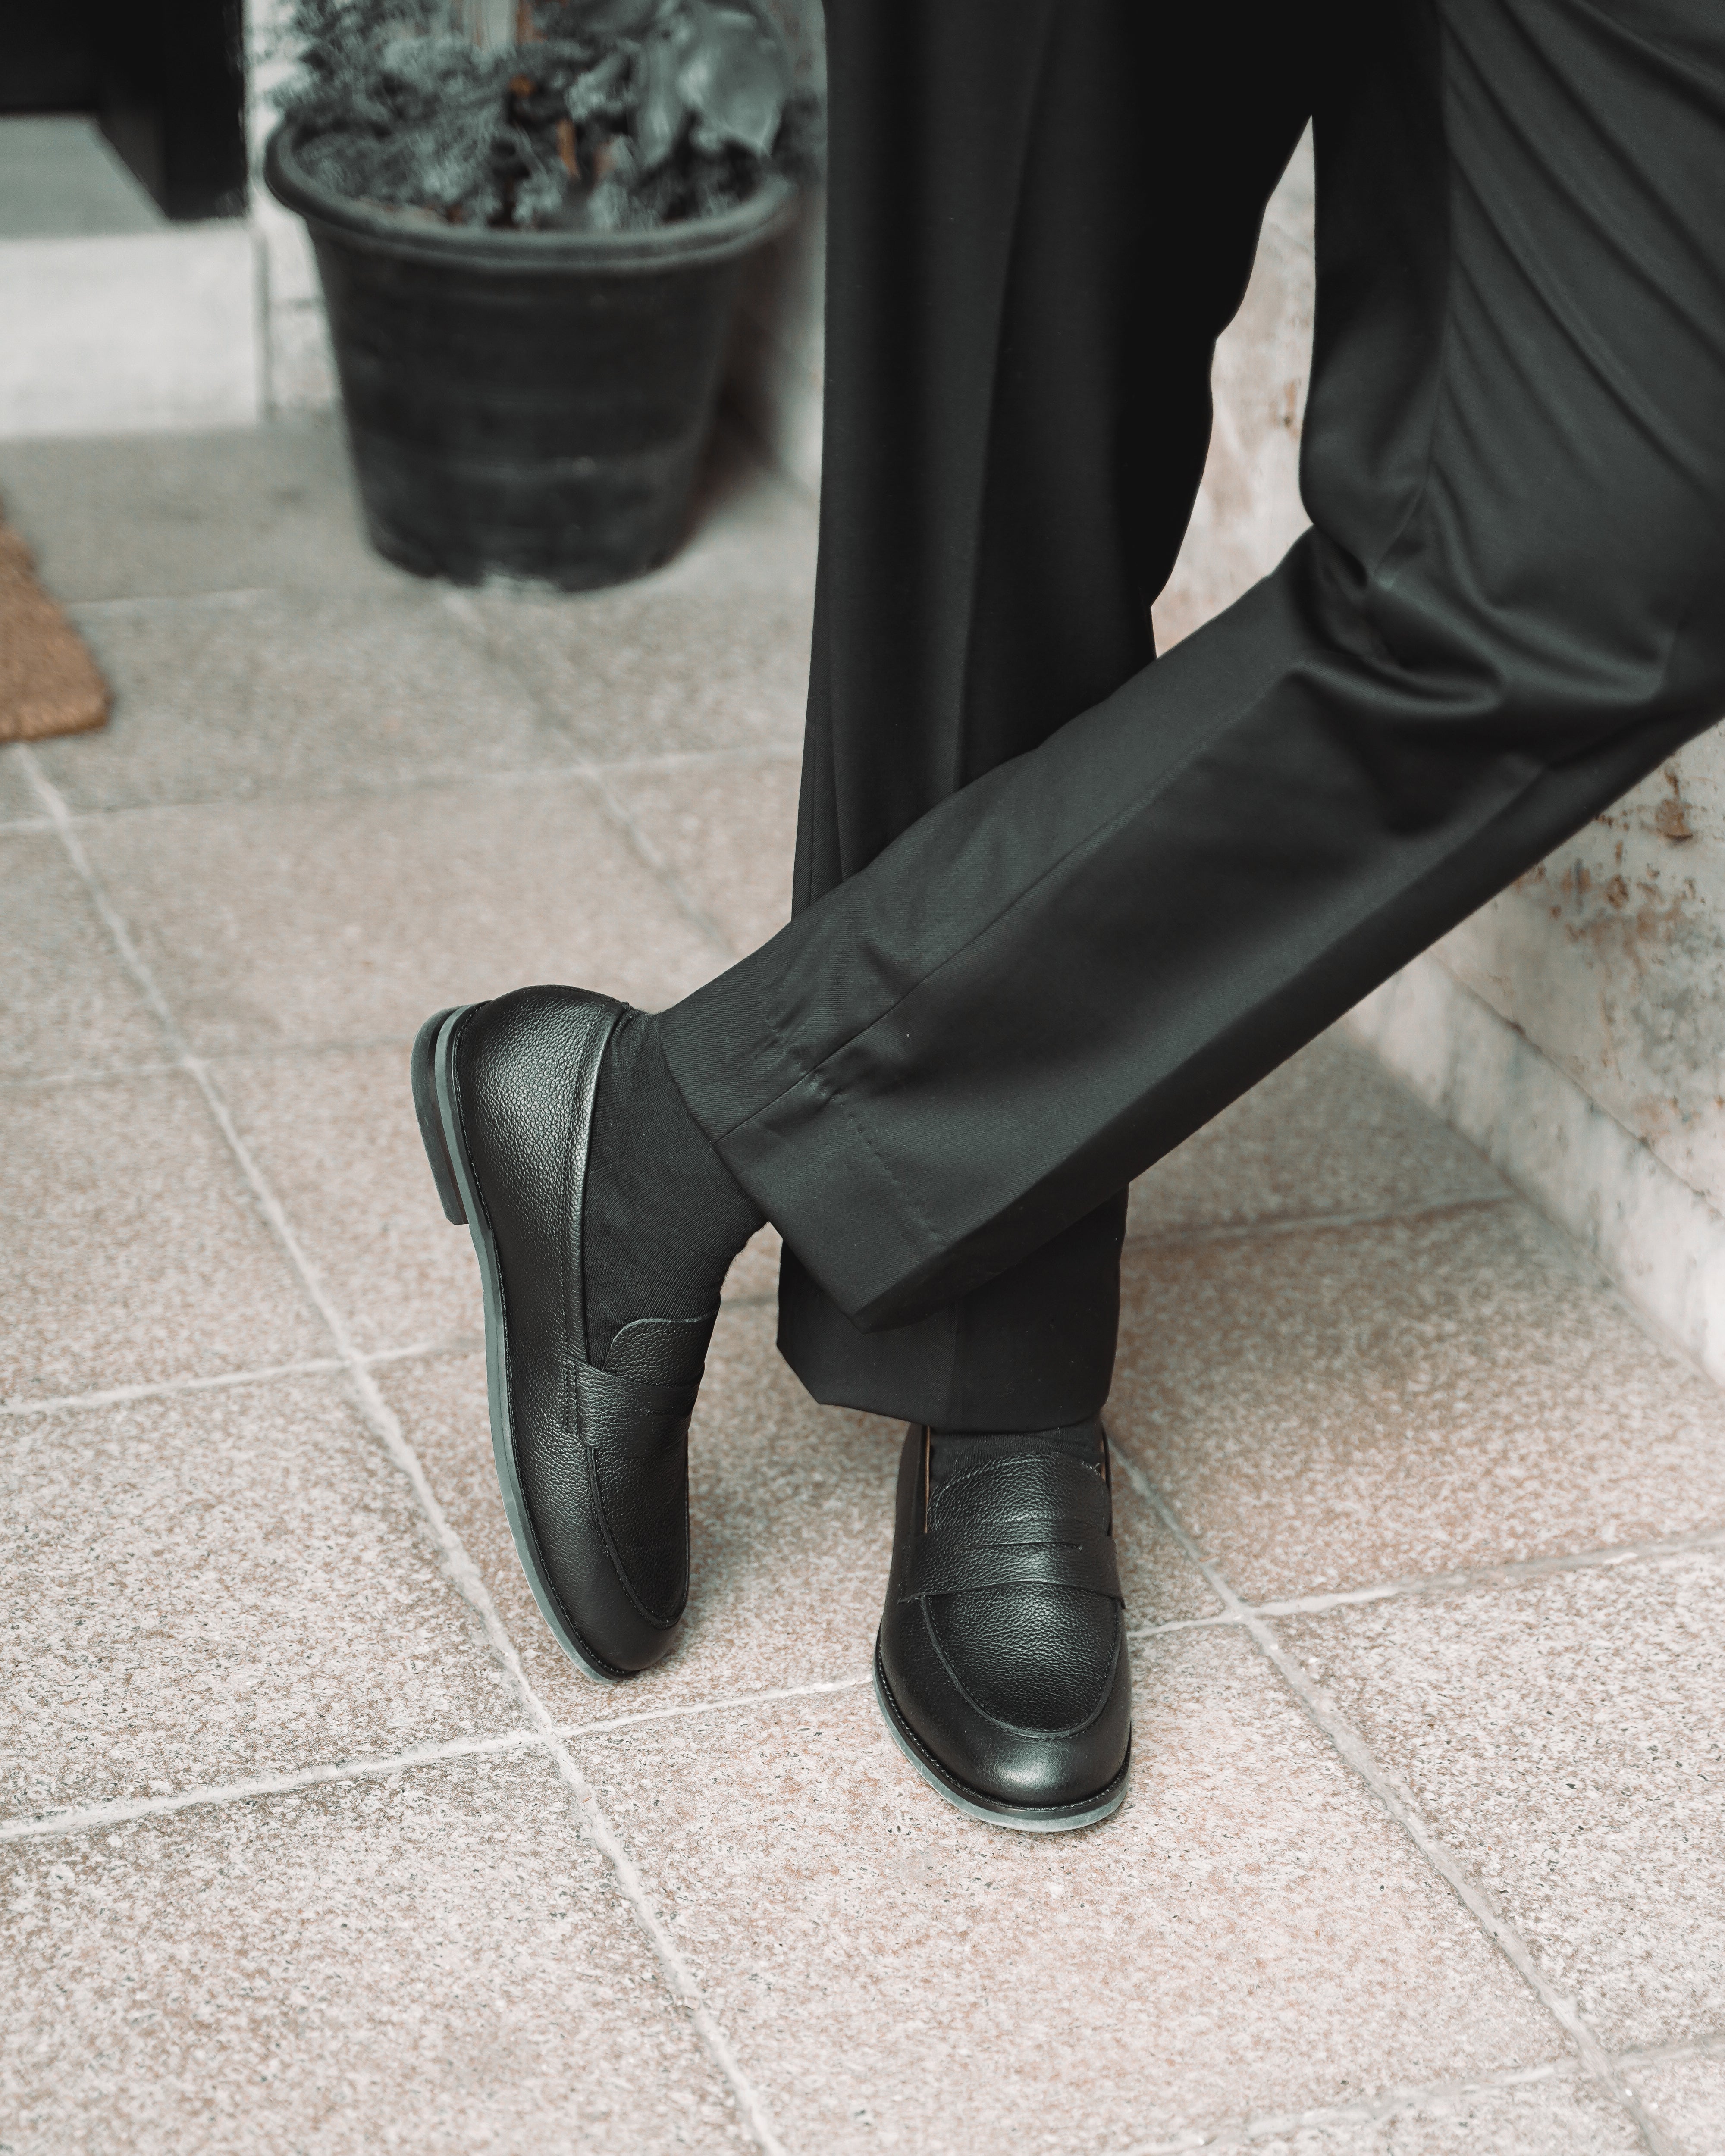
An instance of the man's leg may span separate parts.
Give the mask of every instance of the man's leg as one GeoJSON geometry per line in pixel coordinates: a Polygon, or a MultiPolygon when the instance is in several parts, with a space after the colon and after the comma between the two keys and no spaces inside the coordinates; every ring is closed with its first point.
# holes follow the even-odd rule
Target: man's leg
{"type": "Polygon", "coordinates": [[[1358,11],[1319,96],[1319,327],[1302,476],[1315,530],[1238,605],[1029,752],[963,786],[754,955],[665,1017],[665,1049],[693,1113],[834,1304],[864,1329],[914,1322],[1023,1263],[1630,784],[1725,706],[1725,18],[1681,0],[1407,0],[1358,11]]]}
{"type": "MultiPolygon", "coordinates": [[[[1311,44],[1288,8],[1158,8],[1130,0],[834,0],[828,8],[831,119],[827,409],[819,588],[796,883],[799,911],[862,868],[927,810],[1113,690],[1149,660],[1148,604],[1172,567],[1205,457],[1211,346],[1245,288],[1264,203],[1306,119],[1311,44]]],[[[895,1332],[863,1335],[790,1251],[781,1279],[781,1347],[817,1396],[948,1427],[983,1430],[1077,1421],[1100,1408],[1112,1370],[1123,1198],[1111,1194],[985,1286],[895,1332]]]]}

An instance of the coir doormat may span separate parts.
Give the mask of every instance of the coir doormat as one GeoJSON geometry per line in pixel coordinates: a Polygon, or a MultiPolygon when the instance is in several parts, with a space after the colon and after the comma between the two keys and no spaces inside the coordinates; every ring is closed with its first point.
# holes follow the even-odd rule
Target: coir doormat
{"type": "Polygon", "coordinates": [[[45,592],[36,577],[32,556],[22,539],[0,520],[0,742],[36,740],[102,726],[110,713],[110,690],[93,659],[61,608],[45,592]]]}

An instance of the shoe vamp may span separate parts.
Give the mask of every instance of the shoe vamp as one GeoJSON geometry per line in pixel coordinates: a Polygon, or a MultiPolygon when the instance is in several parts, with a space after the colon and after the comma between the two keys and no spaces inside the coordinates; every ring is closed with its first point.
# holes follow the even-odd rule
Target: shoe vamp
{"type": "Polygon", "coordinates": [[[650,1460],[596,1459],[597,1476],[606,1527],[630,1589],[648,1613],[660,1622],[669,1622],[681,1609],[687,1576],[686,1468],[680,1448],[672,1458],[650,1460]]]}
{"type": "Polygon", "coordinates": [[[1013,1728],[1051,1734],[1077,1729],[1091,1720],[1104,1702],[1113,1670],[1118,1630],[1118,1606],[1104,1595],[1060,1587],[1014,1584],[932,1598],[925,1604],[928,1622],[948,1666],[972,1701],[991,1717],[1013,1728]]]}

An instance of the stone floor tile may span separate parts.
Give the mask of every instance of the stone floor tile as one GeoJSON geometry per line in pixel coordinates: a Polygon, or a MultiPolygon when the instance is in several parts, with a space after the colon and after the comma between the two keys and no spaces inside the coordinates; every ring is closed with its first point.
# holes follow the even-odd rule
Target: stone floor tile
{"type": "Polygon", "coordinates": [[[534,692],[542,711],[577,754],[603,761],[800,742],[805,705],[812,602],[800,593],[773,588],[742,593],[701,583],[629,585],[564,600],[482,592],[470,602],[493,649],[534,692]]]}
{"type": "Polygon", "coordinates": [[[477,1345],[483,1330],[479,1276],[470,1233],[449,1223],[438,1199],[413,1110],[406,1045],[393,1042],[354,1048],[223,1060],[213,1074],[241,1136],[286,1209],[295,1233],[349,1325],[355,1342],[363,1353],[457,1338],[477,1345]]]}
{"type": "Polygon", "coordinates": [[[97,1835],[17,1844],[2,1851],[16,1979],[0,1991],[0,2083],[8,2147],[25,2154],[124,2149],[131,2156],[368,2156],[382,2148],[451,2156],[481,2150],[547,2156],[655,2156],[747,2149],[728,2092],[715,2075],[549,1763],[537,1753],[509,1754],[150,1820],[97,1835]]]}
{"type": "Polygon", "coordinates": [[[791,757],[616,773],[608,780],[612,791],[651,846],[666,860],[695,902],[718,925],[738,957],[747,954],[768,939],[789,919],[800,765],[791,757]]]}
{"type": "Polygon", "coordinates": [[[5,1142],[0,1154],[0,1398],[36,1399],[124,1384],[153,1383],[263,1367],[328,1353],[327,1336],[263,1221],[194,1086],[180,1073],[7,1091],[5,1142]]]}
{"type": "MultiPolygon", "coordinates": [[[[717,1326],[691,1433],[692,1590],[683,1638],[665,1665],[618,1689],[598,1686],[567,1662],[539,1617],[511,1544],[493,1468],[482,1355],[381,1367],[377,1375],[446,1512],[485,1578],[534,1685],[559,1721],[571,1725],[780,1687],[866,1677],[891,1552],[892,1501],[902,1425],[812,1403],[773,1348],[776,1312],[768,1306],[727,1309],[717,1326]]],[[[1213,1614],[1219,1606],[1145,1507],[1124,1487],[1117,1502],[1122,1578],[1134,1625],[1213,1614]]]]}
{"type": "MultiPolygon", "coordinates": [[[[1223,2127],[1198,2146],[1269,2156],[1645,2156],[1645,2144],[1625,2108],[1579,2076],[1555,2066],[1506,2086],[1455,2083],[1398,2102],[1394,2095],[1343,2109],[1360,2116],[1272,2117],[1223,2127]]],[[[1133,2156],[1173,2156],[1195,2148],[1189,2139],[1143,2143],[1133,2156]]]]}
{"type": "Polygon", "coordinates": [[[162,1060],[167,1051],[159,1027],[128,973],[57,835],[14,834],[0,836],[0,1081],[54,1073],[136,1065],[162,1060]]]}
{"type": "Polygon", "coordinates": [[[585,781],[569,777],[521,783],[426,787],[383,797],[159,809],[101,819],[86,827],[87,849],[193,1045],[206,1054],[410,1037],[431,1010],[535,982],[574,982],[651,1005],[675,1000],[722,963],[593,800],[585,781]]]}
{"type": "Polygon", "coordinates": [[[28,752],[18,745],[0,745],[0,825],[21,821],[39,822],[43,814],[40,799],[27,776],[23,757],[28,752]]]}
{"type": "Polygon", "coordinates": [[[1111,1425],[1241,1594],[1261,1600],[1634,1541],[1725,1522],[1725,1404],[1717,1389],[1653,1342],[1565,1254],[1529,1209],[1512,1204],[1367,1227],[1128,1250],[1121,1360],[1109,1407],[1111,1425]]]}
{"type": "Polygon", "coordinates": [[[1557,1991],[1575,2000],[1610,2051],[1692,2040],[1725,2030],[1725,1845],[1720,1796],[1725,1784],[1725,1551],[1716,1549],[1550,1575],[1512,1587],[1418,1596],[1277,1621],[1288,1645],[1452,1849],[1511,1915],[1557,1991]]]}
{"type": "Polygon", "coordinates": [[[813,593],[819,512],[816,501],[769,459],[764,459],[746,432],[721,413],[695,488],[685,543],[656,577],[662,582],[722,583],[737,591],[752,586],[794,587],[813,593]]]}
{"type": "Polygon", "coordinates": [[[542,724],[527,695],[487,660],[472,636],[424,589],[355,598],[265,593],[244,603],[186,600],[145,608],[74,609],[80,626],[116,694],[112,716],[103,732],[41,746],[43,768],[75,811],[275,795],[314,796],[472,773],[527,768],[547,762],[542,724]]]}
{"type": "Polygon", "coordinates": [[[377,557],[365,539],[341,424],[331,414],[229,431],[0,442],[0,494],[11,520],[35,550],[44,581],[62,602],[162,597],[269,588],[332,592],[413,590],[420,582],[377,557]]]}
{"type": "Polygon", "coordinates": [[[755,747],[767,742],[801,748],[812,620],[816,519],[814,504],[721,428],[697,490],[684,545],[664,568],[623,587],[573,595],[497,585],[454,598],[454,608],[479,629],[495,660],[531,689],[545,718],[569,753],[608,762],[670,753],[755,747]]]}
{"type": "Polygon", "coordinates": [[[1138,1179],[1131,1195],[1128,1236],[1168,1235],[1194,1228],[1285,1220],[1315,1215],[1373,1214],[1506,1194],[1507,1187],[1486,1160],[1395,1081],[1371,1053],[1334,1029],[1281,1066],[1138,1179]]]}
{"type": "Polygon", "coordinates": [[[1725,2048],[1711,2056],[1626,2069],[1625,2079],[1682,2156],[1716,2156],[1725,2145],[1725,2048]]]}
{"type": "Polygon", "coordinates": [[[307,1378],[0,1421],[8,1502],[0,1519],[8,1681],[0,1701],[4,1810],[30,1813],[212,1784],[519,1725],[519,1712],[478,1624],[447,1579],[407,1483],[333,1378],[307,1378]]]}
{"type": "Polygon", "coordinates": [[[1334,2103],[1374,2091],[1555,2058],[1563,2037],[1393,1825],[1376,1810],[1241,1636],[1204,1630],[1164,1636],[1139,1657],[1133,1790],[1115,1821],[1074,1837],[1033,1837],[980,1828],[937,1799],[897,1753],[865,1692],[797,1702],[580,1739],[577,1755],[631,1848],[788,2147],[839,2151],[892,2147],[927,2156],[986,2148],[1055,2156],[1132,2149],[1208,2122],[1334,2103]]]}

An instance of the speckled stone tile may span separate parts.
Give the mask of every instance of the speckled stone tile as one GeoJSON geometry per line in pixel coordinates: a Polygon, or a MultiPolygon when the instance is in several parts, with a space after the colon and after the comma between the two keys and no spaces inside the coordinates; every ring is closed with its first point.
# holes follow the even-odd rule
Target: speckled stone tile
{"type": "Polygon", "coordinates": [[[609,783],[620,802],[696,901],[717,924],[738,956],[745,955],[768,940],[789,919],[800,766],[789,757],[615,774],[609,783]]]}
{"type": "Polygon", "coordinates": [[[1275,2115],[1218,2127],[1200,2142],[1180,2138],[1142,2143],[1132,2156],[1183,2156],[1197,2148],[1253,2151],[1255,2156],[1645,2156],[1645,2146],[1628,2112],[1615,2101],[1573,2072],[1555,2067],[1532,2070],[1505,2086],[1456,2083],[1404,2097],[1393,2092],[1342,2109],[1342,2114],[1275,2115]]]}
{"type": "Polygon", "coordinates": [[[761,450],[747,432],[721,412],[694,492],[687,534],[680,549],[656,576],[660,582],[726,583],[736,588],[766,585],[794,588],[812,594],[815,572],[819,516],[817,501],[761,450]]]}
{"type": "Polygon", "coordinates": [[[814,504],[721,426],[698,487],[684,545],[663,569],[623,587],[575,595],[494,587],[455,597],[452,606],[476,629],[495,660],[529,688],[566,753],[605,761],[801,742],[812,624],[816,518],[814,504]]]}
{"type": "Polygon", "coordinates": [[[264,594],[246,603],[188,600],[146,608],[74,609],[77,623],[116,692],[110,723],[100,733],[41,746],[42,766],[75,811],[277,795],[316,796],[468,773],[526,768],[545,762],[542,726],[529,698],[425,590],[355,598],[264,594]]]}
{"type": "Polygon", "coordinates": [[[61,601],[110,600],[270,588],[344,592],[357,589],[413,590],[419,581],[382,562],[366,542],[339,421],[333,414],[234,430],[0,443],[0,493],[12,521],[32,545],[47,585],[61,601]]]}
{"type": "Polygon", "coordinates": [[[407,1047],[393,1041],[365,1047],[223,1060],[214,1075],[241,1136],[286,1209],[296,1235],[346,1318],[362,1353],[454,1338],[477,1344],[483,1327],[479,1276],[470,1234],[447,1221],[435,1190],[412,1106],[407,1047]]]}
{"type": "Polygon", "coordinates": [[[8,1681],[0,1701],[5,1810],[30,1813],[196,1786],[518,1726],[521,1717],[478,1624],[446,1578],[406,1482],[333,1378],[306,1378],[0,1422],[8,1502],[0,1516],[8,1681]]]}
{"type": "Polygon", "coordinates": [[[1611,2051],[1709,2036],[1725,2027],[1725,1845],[1720,1799],[1725,1784],[1725,1552],[1714,1550],[1549,1575],[1520,1585],[1423,1596],[1278,1621],[1287,1644],[1449,1844],[1512,1917],[1557,1991],[1574,1999],[1611,2051]]]}
{"type": "Polygon", "coordinates": [[[696,559],[650,578],[608,590],[555,598],[486,590],[463,600],[495,655],[533,691],[542,713],[576,754],[604,761],[800,742],[806,701],[813,585],[724,576],[713,562],[696,559]]]}
{"type": "Polygon", "coordinates": [[[846,2151],[889,2146],[932,2156],[985,2148],[1053,2156],[1130,2150],[1195,2126],[1557,2057],[1563,2040],[1396,1829],[1378,1812],[1240,1635],[1207,1630],[1166,1635],[1138,1656],[1133,1791],[1113,1823],[1070,1838],[1019,1835],[979,1826],[935,1799],[896,1751],[865,1692],[727,1713],[721,1729],[675,1723],[583,1738],[577,1749],[790,2147],[846,2151]]]}
{"type": "Polygon", "coordinates": [[[533,2151],[533,2156],[655,2156],[747,2148],[730,2097],[660,1981],[652,1956],[548,1762],[519,1753],[148,1820],[97,1835],[15,1845],[0,1853],[9,1890],[4,1922],[18,1974],[0,1996],[6,2145],[23,2156],[125,2149],[131,2156],[222,2156],[288,2149],[314,2156],[533,2151]]]}
{"type": "Polygon", "coordinates": [[[26,773],[23,760],[24,752],[14,745],[0,745],[0,823],[39,819],[42,814],[40,801],[26,773]]]}
{"type": "Polygon", "coordinates": [[[207,1053],[409,1038],[431,1010],[538,982],[573,982],[651,1005],[676,1000],[722,963],[596,803],[583,779],[531,783],[428,787],[382,797],[157,809],[101,819],[85,832],[90,853],[194,1045],[207,1053]]]}
{"type": "Polygon", "coordinates": [[[161,1382],[268,1366],[329,1352],[327,1336],[261,1219],[200,1096],[188,1078],[170,1073],[69,1086],[16,1087],[5,1093],[6,1141],[0,1151],[0,1397],[38,1399],[116,1385],[161,1382]]]}
{"type": "Polygon", "coordinates": [[[1725,2145],[1725,2042],[1710,2056],[1630,2067],[1625,2071],[1627,2082],[1681,2156],[1715,2156],[1725,2145]]]}
{"type": "Polygon", "coordinates": [[[82,1070],[134,1066],[165,1059],[162,1032],[116,953],[112,942],[56,834],[0,834],[0,1081],[82,1070]]]}
{"type": "Polygon", "coordinates": [[[1283,1220],[1315,1215],[1373,1214],[1507,1194],[1507,1186],[1480,1154],[1396,1082],[1372,1053],[1334,1029],[1296,1055],[1138,1179],[1132,1192],[1128,1236],[1168,1235],[1194,1228],[1283,1220]]]}
{"type": "MultiPolygon", "coordinates": [[[[866,1679],[891,1552],[892,1503],[902,1425],[812,1403],[773,1348],[776,1312],[770,1306],[728,1309],[720,1317],[691,1434],[692,1590],[682,1640],[664,1665],[619,1688],[598,1686],[567,1662],[540,1618],[513,1549],[495,1479],[481,1355],[381,1368],[377,1379],[502,1612],[531,1681],[559,1720],[572,1725],[779,1687],[866,1679]]],[[[1218,1605],[1145,1507],[1117,1485],[1122,1578],[1133,1625],[1214,1613],[1218,1605]]]]}
{"type": "Polygon", "coordinates": [[[1725,1404],[1717,1389],[1658,1347],[1568,1258],[1550,1230],[1518,1204],[1365,1227],[1127,1250],[1121,1358],[1109,1409],[1111,1424],[1242,1594],[1265,1599],[1634,1541],[1725,1522],[1725,1404]]]}

